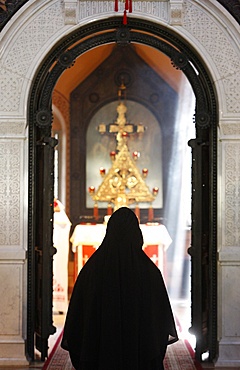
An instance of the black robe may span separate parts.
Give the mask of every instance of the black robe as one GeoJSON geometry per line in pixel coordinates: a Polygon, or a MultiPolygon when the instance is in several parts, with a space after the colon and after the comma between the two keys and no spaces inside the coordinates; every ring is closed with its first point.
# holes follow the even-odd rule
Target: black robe
{"type": "Polygon", "coordinates": [[[142,250],[143,239],[138,220],[133,211],[126,207],[122,207],[112,214],[108,223],[105,238],[100,246],[87,262],[80,272],[76,281],[70,301],[64,329],[63,339],[61,344],[62,348],[68,350],[74,367],[78,370],[158,370],[163,369],[162,363],[165,355],[166,346],[178,340],[175,324],[165,285],[160,271],[142,250]]]}

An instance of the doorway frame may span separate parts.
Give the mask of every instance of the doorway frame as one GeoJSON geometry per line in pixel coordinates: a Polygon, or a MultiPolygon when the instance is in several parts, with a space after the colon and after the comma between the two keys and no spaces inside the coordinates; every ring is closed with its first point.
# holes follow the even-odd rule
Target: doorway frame
{"type": "Polygon", "coordinates": [[[52,123],[52,95],[55,84],[62,73],[74,63],[74,59],[83,53],[93,48],[107,43],[116,42],[124,46],[127,42],[135,42],[148,45],[164,53],[171,59],[174,66],[182,70],[188,79],[196,96],[195,122],[197,132],[211,130],[209,177],[211,191],[210,200],[211,205],[210,246],[210,268],[212,280],[210,301],[212,322],[210,333],[211,360],[216,357],[217,347],[217,251],[217,130],[218,121],[216,94],[212,85],[210,73],[196,50],[173,31],[149,21],[131,18],[126,26],[122,26],[122,21],[117,16],[103,20],[94,22],[89,25],[81,27],[59,41],[42,63],[33,81],[29,97],[28,106],[29,140],[29,198],[28,233],[29,237],[28,250],[28,311],[27,334],[27,352],[31,359],[34,348],[34,300],[35,278],[35,259],[34,255],[36,218],[35,212],[36,208],[36,193],[37,189],[36,178],[36,147],[37,131],[48,136],[52,123]]]}

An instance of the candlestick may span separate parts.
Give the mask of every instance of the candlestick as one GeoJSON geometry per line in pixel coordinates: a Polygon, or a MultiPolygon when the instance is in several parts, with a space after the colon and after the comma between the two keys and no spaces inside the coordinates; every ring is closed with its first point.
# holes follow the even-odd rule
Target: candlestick
{"type": "Polygon", "coordinates": [[[113,210],[112,207],[111,203],[109,203],[107,209],[107,215],[112,215],[113,210]]]}
{"type": "Polygon", "coordinates": [[[140,223],[140,209],[138,203],[135,208],[135,214],[139,221],[140,223]]]}
{"type": "Polygon", "coordinates": [[[144,178],[147,177],[148,173],[148,169],[147,168],[143,168],[142,170],[142,174],[144,178]]]}
{"type": "Polygon", "coordinates": [[[148,221],[150,221],[151,222],[154,218],[154,211],[152,205],[150,205],[148,212],[148,221]]]}
{"type": "Polygon", "coordinates": [[[96,220],[98,220],[99,215],[98,214],[98,204],[96,203],[94,204],[93,215],[96,220]]]}

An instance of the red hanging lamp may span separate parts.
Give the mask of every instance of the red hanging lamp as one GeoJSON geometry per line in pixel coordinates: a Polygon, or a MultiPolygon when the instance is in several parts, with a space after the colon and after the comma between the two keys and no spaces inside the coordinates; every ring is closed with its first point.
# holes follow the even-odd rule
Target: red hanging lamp
{"type": "MultiPolygon", "coordinates": [[[[130,13],[132,12],[132,0],[123,0],[125,3],[123,17],[123,24],[126,25],[127,25],[127,12],[130,13]]],[[[114,5],[114,9],[117,13],[118,9],[118,0],[114,0],[115,4],[114,5]]]]}

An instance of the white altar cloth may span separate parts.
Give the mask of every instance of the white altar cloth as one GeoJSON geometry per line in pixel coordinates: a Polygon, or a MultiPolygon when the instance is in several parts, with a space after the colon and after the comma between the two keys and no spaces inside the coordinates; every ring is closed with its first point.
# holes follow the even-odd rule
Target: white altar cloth
{"type": "Polygon", "coordinates": [[[91,245],[97,248],[102,242],[106,232],[106,225],[102,224],[86,224],[84,225],[80,224],[75,227],[75,228],[70,240],[72,244],[72,250],[74,253],[77,251],[77,247],[79,247],[83,245],[91,245]]]}
{"type": "MultiPolygon", "coordinates": [[[[152,224],[141,224],[140,227],[142,231],[144,243],[143,245],[143,249],[146,253],[158,267],[164,275],[165,261],[165,253],[170,244],[171,244],[172,240],[165,226],[160,224],[150,223],[152,224]]],[[[106,225],[102,224],[81,224],[76,226],[70,240],[72,244],[72,250],[76,255],[76,259],[77,269],[76,273],[78,273],[83,266],[86,261],[90,256],[85,254],[89,252],[84,251],[84,246],[93,246],[95,251],[99,247],[105,235],[106,231],[106,225]]]]}

